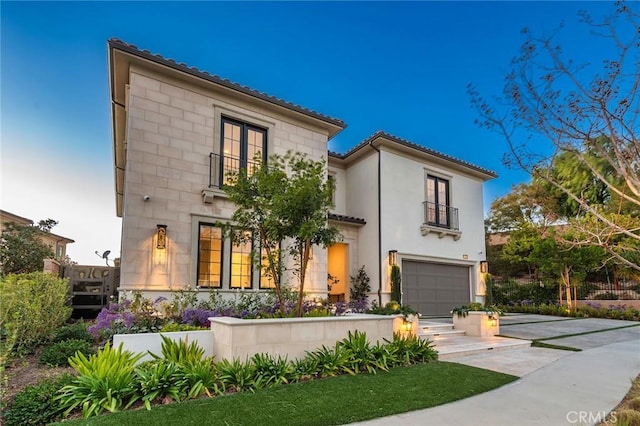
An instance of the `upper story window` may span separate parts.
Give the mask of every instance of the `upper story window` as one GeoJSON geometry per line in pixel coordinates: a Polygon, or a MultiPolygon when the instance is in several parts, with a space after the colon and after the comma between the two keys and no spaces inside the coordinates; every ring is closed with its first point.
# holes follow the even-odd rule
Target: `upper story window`
{"type": "Polygon", "coordinates": [[[457,229],[458,225],[457,220],[457,209],[450,206],[450,189],[449,180],[437,176],[427,175],[426,180],[425,222],[426,224],[445,228],[452,228],[457,229]]]}
{"type": "Polygon", "coordinates": [[[247,173],[250,175],[258,164],[255,160],[258,158],[263,161],[266,159],[267,130],[247,123],[231,119],[223,116],[221,120],[222,125],[221,138],[220,171],[219,182],[226,183],[226,174],[231,171],[236,172],[242,169],[247,169],[247,173]]]}

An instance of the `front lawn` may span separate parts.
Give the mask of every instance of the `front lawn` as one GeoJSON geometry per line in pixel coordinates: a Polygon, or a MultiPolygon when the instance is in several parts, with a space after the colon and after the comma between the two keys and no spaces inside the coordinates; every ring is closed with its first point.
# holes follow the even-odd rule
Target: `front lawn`
{"type": "Polygon", "coordinates": [[[87,424],[96,425],[205,425],[262,425],[267,424],[290,425],[336,425],[354,422],[436,406],[482,393],[514,381],[518,377],[454,363],[436,362],[392,369],[374,374],[348,375],[260,390],[253,393],[243,393],[207,399],[194,400],[156,407],[149,411],[143,409],[95,417],[86,420],[66,421],[65,425],[87,424]]]}

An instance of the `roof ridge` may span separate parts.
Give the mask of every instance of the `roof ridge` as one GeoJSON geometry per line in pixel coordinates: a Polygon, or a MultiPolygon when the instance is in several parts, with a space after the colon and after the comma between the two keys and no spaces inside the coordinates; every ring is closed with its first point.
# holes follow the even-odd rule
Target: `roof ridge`
{"type": "Polygon", "coordinates": [[[453,162],[472,169],[489,175],[497,178],[497,174],[493,171],[466,161],[432,149],[386,132],[382,130],[377,130],[377,131],[349,150],[344,154],[337,154],[337,157],[344,159],[356,152],[376,139],[381,137],[389,140],[393,142],[401,144],[431,155],[453,162]]]}
{"type": "Polygon", "coordinates": [[[133,44],[125,42],[118,38],[113,37],[108,39],[108,45],[113,46],[153,61],[169,66],[173,68],[230,88],[249,95],[324,121],[328,122],[342,128],[346,128],[346,124],[343,120],[331,117],[302,106],[251,88],[232,81],[209,72],[200,70],[196,67],[190,67],[184,62],[179,63],[173,59],[165,57],[159,54],[154,54],[148,50],[139,48],[133,44]]]}

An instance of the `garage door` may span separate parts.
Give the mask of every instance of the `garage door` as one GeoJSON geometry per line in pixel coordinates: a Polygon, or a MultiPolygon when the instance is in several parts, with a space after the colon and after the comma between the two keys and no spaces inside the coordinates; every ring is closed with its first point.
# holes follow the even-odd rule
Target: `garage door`
{"type": "Polygon", "coordinates": [[[470,303],[470,295],[469,267],[404,260],[402,264],[402,279],[403,303],[409,306],[424,315],[449,315],[452,308],[470,303]]]}

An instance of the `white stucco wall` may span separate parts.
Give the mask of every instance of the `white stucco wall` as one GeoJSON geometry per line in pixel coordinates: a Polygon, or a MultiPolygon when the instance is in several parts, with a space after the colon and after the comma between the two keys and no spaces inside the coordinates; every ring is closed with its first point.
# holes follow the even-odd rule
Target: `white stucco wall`
{"type": "MultiPolygon", "coordinates": [[[[224,115],[267,128],[268,154],[283,154],[290,150],[301,152],[316,160],[327,158],[327,132],[280,114],[276,108],[268,108],[261,104],[230,97],[212,86],[205,88],[151,73],[141,68],[132,67],[130,74],[130,87],[127,103],[126,167],[124,191],[123,233],[121,252],[121,288],[154,291],[176,290],[188,285],[195,286],[196,260],[193,255],[197,240],[193,226],[198,218],[208,218],[212,221],[230,218],[234,205],[223,198],[215,198],[212,204],[203,204],[201,193],[209,184],[209,153],[218,151],[220,140],[220,116],[224,115]],[[157,224],[167,224],[167,249],[160,253],[153,248],[157,224]],[[147,202],[143,200],[144,195],[151,197],[147,202]]],[[[318,248],[308,272],[307,290],[326,291],[326,251],[318,248]]]]}
{"type": "Polygon", "coordinates": [[[344,193],[346,210],[338,213],[366,218],[367,224],[358,230],[358,261],[364,265],[371,279],[372,299],[377,299],[378,277],[382,275],[382,303],[388,302],[390,293],[388,254],[389,250],[397,250],[400,265],[403,258],[417,260],[448,263],[472,267],[471,274],[472,294],[478,293],[479,277],[478,264],[485,259],[483,215],[483,180],[470,174],[466,174],[453,167],[449,168],[429,162],[419,155],[412,156],[382,147],[381,156],[381,199],[382,249],[378,252],[377,154],[372,148],[370,154],[349,164],[344,171],[345,178],[344,193]],[[421,226],[424,220],[423,205],[425,198],[425,177],[428,172],[450,180],[450,205],[458,209],[459,214],[460,238],[456,240],[452,235],[441,236],[436,233],[422,235],[421,226]]]}

